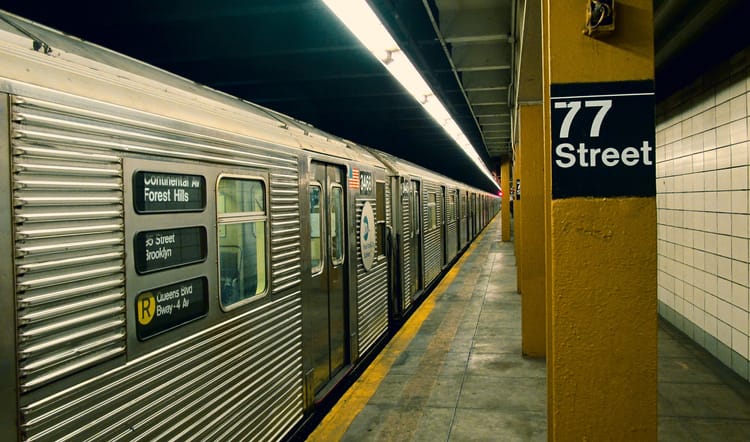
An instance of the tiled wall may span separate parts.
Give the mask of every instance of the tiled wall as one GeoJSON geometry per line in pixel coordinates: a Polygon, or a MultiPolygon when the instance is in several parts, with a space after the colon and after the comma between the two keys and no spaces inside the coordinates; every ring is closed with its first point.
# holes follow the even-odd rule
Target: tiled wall
{"type": "Polygon", "coordinates": [[[728,366],[747,379],[750,349],[749,302],[750,272],[750,153],[748,149],[748,134],[750,103],[748,61],[750,53],[747,49],[657,106],[657,150],[658,294],[660,314],[694,339],[728,366]]]}

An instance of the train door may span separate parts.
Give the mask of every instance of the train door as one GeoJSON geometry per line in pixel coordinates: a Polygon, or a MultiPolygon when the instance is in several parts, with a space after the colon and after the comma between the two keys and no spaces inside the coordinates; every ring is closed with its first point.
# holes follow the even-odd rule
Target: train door
{"type": "Polygon", "coordinates": [[[409,307],[415,295],[422,287],[421,232],[421,201],[420,182],[413,180],[404,181],[402,192],[402,231],[403,235],[402,266],[403,287],[402,308],[405,309],[409,307]]]}
{"type": "Polygon", "coordinates": [[[456,188],[456,205],[454,214],[456,218],[456,252],[457,254],[463,244],[461,241],[461,206],[463,199],[461,196],[461,191],[456,188]]]}
{"type": "Polygon", "coordinates": [[[448,211],[448,206],[447,195],[445,186],[441,186],[440,191],[440,195],[439,199],[441,202],[442,207],[441,214],[441,229],[443,252],[442,263],[442,267],[446,266],[448,262],[448,258],[449,252],[448,253],[449,244],[447,227],[448,211]]]}
{"type": "Polygon", "coordinates": [[[470,206],[469,210],[470,212],[469,216],[470,232],[470,239],[474,239],[477,233],[476,230],[476,195],[471,193],[470,200],[470,206]]]}
{"type": "Polygon", "coordinates": [[[463,192],[462,199],[461,215],[462,217],[462,247],[468,243],[470,239],[470,235],[469,212],[470,212],[469,205],[469,196],[468,192],[463,192]]]}
{"type": "Polygon", "coordinates": [[[475,215],[474,219],[475,225],[475,236],[479,234],[481,223],[481,197],[477,195],[476,197],[475,195],[475,215]]]}
{"type": "Polygon", "coordinates": [[[348,346],[346,320],[347,316],[345,271],[346,257],[345,188],[343,180],[344,173],[340,167],[328,164],[313,162],[311,166],[313,178],[309,186],[311,238],[312,301],[309,308],[305,313],[311,315],[309,326],[313,337],[308,342],[314,347],[311,352],[313,360],[312,388],[317,396],[342,370],[347,363],[347,350],[348,346]]]}

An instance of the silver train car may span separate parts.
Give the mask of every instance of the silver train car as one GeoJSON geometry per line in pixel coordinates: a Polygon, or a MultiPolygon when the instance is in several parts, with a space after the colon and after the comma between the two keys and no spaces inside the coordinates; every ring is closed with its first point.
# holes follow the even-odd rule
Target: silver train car
{"type": "Polygon", "coordinates": [[[383,344],[445,270],[499,210],[499,199],[389,155],[333,136],[272,111],[220,93],[113,52],[0,11],[0,179],[4,184],[0,201],[0,288],[2,347],[0,432],[5,440],[280,440],[299,428],[337,384],[383,344]]]}

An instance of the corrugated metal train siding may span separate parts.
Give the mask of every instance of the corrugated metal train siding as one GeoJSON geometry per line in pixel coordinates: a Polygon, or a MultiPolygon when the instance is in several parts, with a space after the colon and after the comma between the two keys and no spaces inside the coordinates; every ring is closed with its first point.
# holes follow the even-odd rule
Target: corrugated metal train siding
{"type": "MultiPolygon", "coordinates": [[[[35,128],[26,112],[34,112],[15,101],[12,117],[13,216],[15,225],[15,255],[18,338],[18,354],[19,384],[23,392],[28,391],[125,353],[125,323],[123,182],[121,158],[109,153],[92,154],[76,143],[52,145],[27,134],[25,129],[35,128]]],[[[53,125],[40,130],[53,131],[53,125]]]]}
{"type": "Polygon", "coordinates": [[[457,237],[458,233],[457,229],[458,226],[455,220],[453,222],[449,222],[446,229],[447,235],[448,254],[449,260],[456,256],[457,251],[458,239],[457,237]]]}
{"type": "Polygon", "coordinates": [[[412,226],[411,225],[411,214],[408,193],[404,193],[401,198],[402,232],[402,237],[399,246],[402,251],[401,269],[402,275],[402,292],[403,296],[402,303],[402,309],[406,310],[410,307],[412,302],[411,283],[412,274],[411,263],[411,252],[409,245],[412,226]]]}
{"type": "Polygon", "coordinates": [[[301,280],[301,242],[299,206],[299,191],[298,174],[289,172],[277,173],[272,172],[270,182],[271,254],[271,275],[273,283],[273,293],[276,294],[293,287],[299,287],[301,280]]]}
{"type": "Polygon", "coordinates": [[[393,225],[392,218],[392,212],[391,205],[392,201],[391,197],[392,187],[390,180],[385,181],[385,199],[386,225],[391,226],[393,225]]]}
{"type": "Polygon", "coordinates": [[[274,439],[289,430],[289,416],[301,413],[295,404],[301,401],[301,377],[297,367],[301,362],[301,342],[296,338],[301,312],[298,291],[278,298],[271,304],[204,332],[200,339],[191,339],[166,348],[155,357],[145,357],[91,380],[88,384],[65,392],[53,398],[29,404],[24,410],[24,430],[31,440],[124,440],[143,439],[212,440],[253,438],[274,439]]]}
{"type": "Polygon", "coordinates": [[[218,164],[247,165],[270,170],[270,210],[272,295],[251,311],[188,337],[174,330],[176,343],[40,400],[21,395],[23,435],[31,440],[170,438],[204,440],[234,438],[277,439],[302,418],[301,314],[298,185],[298,159],[292,155],[260,149],[207,135],[200,129],[99,103],[78,102],[62,105],[54,95],[50,101],[16,97],[13,108],[13,144],[15,176],[16,257],[21,385],[26,392],[72,373],[125,354],[125,322],[122,153],[142,153],[154,158],[197,159],[218,164]]]}
{"type": "MultiPolygon", "coordinates": [[[[388,324],[388,317],[387,302],[388,289],[387,260],[380,258],[369,271],[365,271],[361,258],[360,225],[362,210],[364,203],[369,201],[373,207],[373,212],[377,210],[376,198],[363,198],[356,201],[357,272],[357,283],[358,347],[360,356],[364,354],[375,342],[387,332],[388,324]]],[[[375,212],[376,220],[378,215],[375,212]]]]}

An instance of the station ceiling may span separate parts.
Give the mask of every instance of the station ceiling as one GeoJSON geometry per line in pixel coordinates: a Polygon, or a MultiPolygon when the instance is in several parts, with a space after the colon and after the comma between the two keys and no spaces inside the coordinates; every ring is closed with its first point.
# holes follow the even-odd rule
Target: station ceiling
{"type": "MultiPolygon", "coordinates": [[[[99,0],[9,1],[0,6],[8,11],[151,64],[194,81],[297,118],[330,133],[383,150],[472,185],[489,190],[496,190],[443,130],[319,0],[132,0],[125,2],[103,2],[99,0]]],[[[372,0],[373,7],[461,127],[491,171],[497,171],[500,157],[510,155],[510,113],[508,107],[512,46],[512,0],[372,0]]]]}
{"type": "MultiPolygon", "coordinates": [[[[425,111],[331,13],[321,0],[132,0],[125,2],[103,2],[99,0],[3,0],[0,8],[146,62],[196,82],[289,115],[335,135],[383,150],[471,185],[494,192],[494,187],[425,111]]],[[[467,136],[491,171],[498,171],[501,158],[512,156],[512,103],[541,101],[540,1],[510,0],[368,0],[467,136]]],[[[692,79],[698,67],[706,67],[708,59],[726,57],[746,43],[750,34],[736,31],[744,28],[750,3],[742,0],[706,1],[682,0],[654,0],[657,96],[662,98],[692,79]]],[[[586,2],[581,0],[581,26],[586,2]]]]}

